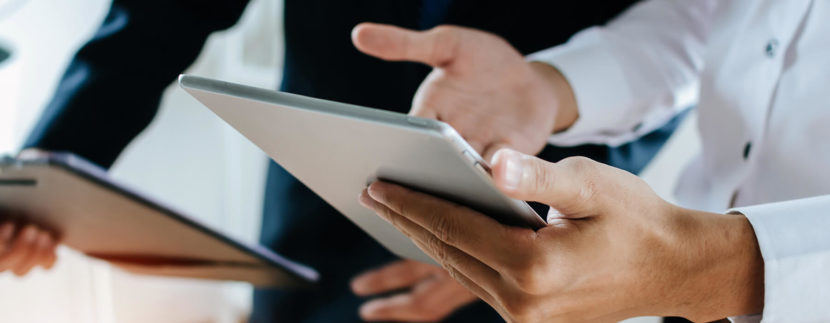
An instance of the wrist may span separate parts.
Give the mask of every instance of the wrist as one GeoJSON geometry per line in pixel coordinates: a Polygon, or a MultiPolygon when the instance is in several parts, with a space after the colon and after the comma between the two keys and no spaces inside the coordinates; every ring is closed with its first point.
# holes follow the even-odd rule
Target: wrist
{"type": "Polygon", "coordinates": [[[676,284],[677,292],[672,304],[674,315],[681,315],[694,321],[711,321],[728,317],[761,312],[763,308],[764,284],[764,264],[753,228],[747,219],[742,214],[721,214],[683,209],[678,209],[681,216],[686,217],[688,225],[679,236],[684,241],[680,241],[675,252],[682,261],[681,280],[676,284]]]}
{"type": "Polygon", "coordinates": [[[555,109],[554,123],[550,133],[560,132],[567,129],[576,122],[579,116],[575,95],[568,81],[558,69],[551,65],[540,62],[530,62],[530,67],[542,80],[542,84],[541,91],[545,92],[555,102],[548,104],[543,108],[551,108],[555,109]]]}

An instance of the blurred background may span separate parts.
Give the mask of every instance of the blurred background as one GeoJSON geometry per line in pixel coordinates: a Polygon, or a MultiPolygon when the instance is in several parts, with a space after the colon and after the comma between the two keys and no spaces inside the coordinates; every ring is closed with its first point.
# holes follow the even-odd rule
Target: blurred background
{"type": "MultiPolygon", "coordinates": [[[[112,168],[113,177],[161,199],[210,225],[246,242],[256,243],[259,230],[266,159],[264,154],[188,95],[171,85],[166,92],[159,116],[146,132],[134,141],[112,168]]],[[[20,280],[9,273],[0,275],[0,313],[4,313],[3,322],[240,322],[250,308],[250,287],[240,283],[219,283],[190,280],[134,276],[111,268],[105,264],[91,260],[63,248],[57,266],[50,272],[38,271],[20,280]]],[[[72,55],[97,29],[110,5],[108,0],[0,0],[0,42],[13,53],[0,66],[0,151],[7,153],[15,152],[48,101],[72,55]]],[[[276,0],[257,0],[252,2],[240,24],[229,30],[211,37],[198,60],[188,72],[270,88],[276,88],[281,53],[281,24],[273,18],[280,17],[281,3],[276,0]]]]}
{"type": "MultiPolygon", "coordinates": [[[[228,234],[247,242],[256,242],[259,229],[266,162],[264,154],[193,99],[172,84],[167,89],[159,115],[147,131],[131,144],[112,169],[112,176],[190,214],[228,234]]],[[[83,322],[88,323],[137,322],[242,322],[250,309],[251,288],[245,284],[134,276],[62,248],[57,266],[50,273],[39,270],[24,278],[17,278],[9,273],[0,274],[0,309],[4,322],[83,322]]],[[[0,47],[11,53],[0,65],[0,153],[15,153],[52,93],[71,56],[92,34],[100,24],[109,6],[108,0],[0,0],[0,47]]],[[[229,30],[212,35],[196,63],[188,69],[190,73],[268,88],[276,88],[282,60],[282,22],[276,20],[282,9],[281,0],[253,0],[239,24],[229,30]]],[[[692,113],[642,175],[660,194],[669,200],[679,171],[699,149],[692,113]]],[[[635,322],[658,322],[656,318],[642,318],[635,322]]]]}

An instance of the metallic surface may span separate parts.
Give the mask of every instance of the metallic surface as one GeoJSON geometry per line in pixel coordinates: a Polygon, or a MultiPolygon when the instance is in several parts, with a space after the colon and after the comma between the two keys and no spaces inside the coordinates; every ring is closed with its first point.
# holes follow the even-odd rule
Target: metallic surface
{"type": "Polygon", "coordinates": [[[466,205],[507,224],[536,228],[544,226],[545,222],[524,202],[506,197],[496,188],[482,165],[487,165],[470,146],[448,125],[439,121],[417,118],[398,113],[373,109],[191,76],[182,75],[179,82],[184,89],[258,146],[279,164],[384,246],[399,256],[426,262],[434,262],[401,233],[372,212],[359,204],[358,196],[368,184],[378,179],[394,182],[466,205]]]}

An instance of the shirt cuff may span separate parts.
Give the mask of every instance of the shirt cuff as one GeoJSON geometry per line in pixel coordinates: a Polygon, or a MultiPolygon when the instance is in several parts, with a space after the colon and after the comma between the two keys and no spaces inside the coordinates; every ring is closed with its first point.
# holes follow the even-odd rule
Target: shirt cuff
{"type": "Polygon", "coordinates": [[[613,129],[618,128],[621,122],[627,119],[625,107],[633,98],[627,86],[626,75],[621,69],[617,60],[605,47],[610,40],[604,38],[598,27],[595,27],[582,32],[576,37],[579,41],[541,51],[527,56],[528,60],[549,64],[558,69],[569,82],[574,92],[579,112],[579,116],[575,123],[568,129],[550,137],[550,142],[559,145],[574,145],[589,142],[606,144],[613,129]]]}
{"type": "Polygon", "coordinates": [[[757,323],[761,322],[762,318],[762,315],[758,314],[754,314],[756,315],[746,315],[734,317],[729,317],[728,320],[733,323],[757,323]]]}
{"type": "Polygon", "coordinates": [[[811,198],[745,207],[735,208],[728,212],[744,214],[752,225],[765,263],[764,274],[765,292],[764,299],[763,322],[830,322],[830,308],[826,304],[830,296],[830,234],[830,194],[811,198]]]}

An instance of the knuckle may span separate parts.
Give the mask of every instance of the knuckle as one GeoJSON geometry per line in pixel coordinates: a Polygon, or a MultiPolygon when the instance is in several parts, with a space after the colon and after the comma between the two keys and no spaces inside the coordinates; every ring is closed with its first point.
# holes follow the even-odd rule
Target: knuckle
{"type": "Polygon", "coordinates": [[[448,263],[448,258],[447,260],[448,255],[443,243],[439,238],[434,235],[430,235],[427,240],[427,246],[432,252],[432,254],[439,263],[446,268],[448,263]]]}
{"type": "Polygon", "coordinates": [[[549,191],[552,187],[556,185],[557,181],[556,175],[554,171],[549,171],[544,168],[546,164],[542,163],[533,163],[535,169],[534,172],[535,176],[533,178],[533,184],[532,188],[538,190],[544,190],[549,191]]]}
{"type": "Polygon", "coordinates": [[[593,165],[594,162],[590,159],[586,157],[580,156],[574,156],[566,158],[559,162],[566,167],[571,171],[580,174],[584,172],[593,165]]]}
{"type": "Polygon", "coordinates": [[[584,202],[590,201],[594,199],[598,187],[594,176],[588,176],[584,181],[578,192],[578,200],[584,202]]]}
{"type": "Polygon", "coordinates": [[[459,28],[454,26],[446,25],[440,25],[431,29],[431,31],[435,36],[440,37],[455,37],[459,30],[459,28]]]}
{"type": "Polygon", "coordinates": [[[437,63],[438,65],[442,65],[452,59],[456,55],[460,41],[460,31],[458,27],[448,26],[440,26],[433,28],[432,32],[436,40],[436,44],[440,45],[433,46],[430,55],[431,59],[430,60],[437,63]]]}
{"type": "Polygon", "coordinates": [[[549,257],[531,256],[533,257],[524,257],[525,260],[516,262],[511,266],[506,269],[508,274],[512,279],[516,287],[523,293],[533,295],[550,292],[555,289],[556,282],[559,278],[556,273],[556,267],[549,257]]]}
{"type": "Polygon", "coordinates": [[[433,234],[439,241],[435,242],[440,242],[442,241],[452,245],[452,240],[454,236],[455,227],[453,223],[450,219],[450,217],[444,215],[437,212],[433,212],[433,216],[431,218],[431,226],[433,234]]]}
{"type": "MultiPolygon", "coordinates": [[[[389,209],[385,209],[380,212],[383,212],[386,218],[393,226],[397,228],[401,228],[401,220],[399,216],[390,210],[389,209]]],[[[410,235],[407,230],[400,230],[403,234],[409,237],[410,235]]]]}
{"type": "Polygon", "coordinates": [[[580,186],[575,197],[578,199],[578,202],[586,202],[592,200],[596,195],[598,189],[597,176],[598,170],[596,162],[588,158],[579,156],[580,157],[571,157],[564,159],[560,162],[569,172],[580,179],[580,186]]]}
{"type": "Polygon", "coordinates": [[[410,297],[409,300],[409,306],[416,311],[423,314],[426,314],[430,311],[430,307],[427,300],[425,298],[421,297],[410,297]]]}
{"type": "Polygon", "coordinates": [[[457,281],[460,281],[461,277],[460,273],[453,267],[449,266],[444,266],[444,268],[449,276],[453,279],[457,281]]]}
{"type": "Polygon", "coordinates": [[[517,287],[521,290],[528,293],[535,293],[541,288],[543,276],[539,271],[536,266],[531,264],[522,269],[519,270],[514,278],[516,283],[517,287]]]}

